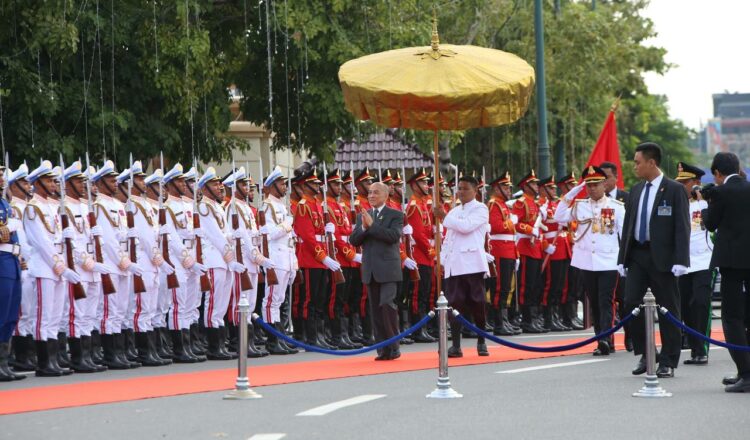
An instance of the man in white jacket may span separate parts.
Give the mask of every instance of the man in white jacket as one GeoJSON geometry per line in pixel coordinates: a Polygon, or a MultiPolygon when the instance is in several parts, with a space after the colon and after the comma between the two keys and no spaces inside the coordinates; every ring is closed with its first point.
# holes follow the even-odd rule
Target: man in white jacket
{"type": "MultiPolygon", "coordinates": [[[[442,219],[447,232],[444,244],[441,250],[441,261],[443,265],[445,278],[444,287],[446,298],[451,306],[467,316],[470,311],[476,325],[483,329],[486,323],[485,312],[485,286],[484,279],[489,270],[488,262],[494,261],[493,257],[485,252],[484,243],[489,221],[489,215],[487,206],[476,200],[478,182],[476,178],[463,175],[458,182],[457,195],[462,204],[446,213],[441,205],[435,205],[434,212],[436,217],[442,219]]],[[[461,324],[455,320],[451,320],[452,347],[448,351],[448,357],[462,357],[461,345],[461,324]]],[[[479,356],[489,356],[484,337],[478,336],[477,349],[479,356]]]]}

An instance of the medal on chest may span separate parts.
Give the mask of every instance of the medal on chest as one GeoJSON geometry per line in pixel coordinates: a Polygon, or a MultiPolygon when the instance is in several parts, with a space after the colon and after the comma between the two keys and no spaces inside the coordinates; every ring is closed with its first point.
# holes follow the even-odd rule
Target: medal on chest
{"type": "Polygon", "coordinates": [[[691,224],[691,229],[694,230],[705,230],[705,227],[702,221],[702,215],[701,211],[695,211],[692,213],[691,224]]]}

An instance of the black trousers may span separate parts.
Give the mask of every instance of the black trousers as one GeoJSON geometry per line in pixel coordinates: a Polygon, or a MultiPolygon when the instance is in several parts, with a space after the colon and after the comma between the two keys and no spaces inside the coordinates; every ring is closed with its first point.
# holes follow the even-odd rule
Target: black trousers
{"type": "MultiPolygon", "coordinates": [[[[746,288],[750,288],[750,269],[720,268],[721,278],[722,312],[722,324],[726,342],[738,345],[748,346],[748,327],[750,323],[748,315],[750,311],[748,304],[750,292],[743,291],[743,283],[746,288]]],[[[741,351],[729,350],[731,356],[737,367],[738,374],[744,379],[750,379],[750,353],[741,351]]]]}
{"type": "Polygon", "coordinates": [[[329,270],[318,268],[303,268],[304,276],[304,283],[297,292],[299,296],[293,303],[297,312],[294,316],[304,319],[325,318],[327,292],[328,274],[329,270]]]}
{"type": "Polygon", "coordinates": [[[487,283],[491,294],[491,306],[495,309],[505,309],[511,306],[513,299],[513,293],[515,286],[515,259],[496,259],[494,262],[498,276],[493,279],[487,279],[487,283]]]}
{"type": "Polygon", "coordinates": [[[410,290],[404,293],[408,296],[409,308],[410,314],[414,317],[420,318],[424,316],[430,308],[430,297],[432,288],[433,276],[433,268],[426,265],[418,265],[420,277],[420,281],[409,281],[410,290]]]}
{"type": "Polygon", "coordinates": [[[563,303],[574,303],[583,299],[584,292],[582,279],[581,270],[573,266],[569,266],[567,276],[566,285],[564,290],[562,299],[563,303]]]}
{"type": "MultiPolygon", "coordinates": [[[[698,271],[687,274],[678,278],[678,283],[681,299],[681,309],[683,322],[688,326],[696,330],[702,334],[710,335],[711,318],[712,276],[712,271],[707,269],[706,270],[698,271]]],[[[691,356],[707,356],[708,352],[708,343],[701,340],[689,334],[688,338],[691,350],[691,356]]]]}
{"type": "MultiPolygon", "coordinates": [[[[373,280],[368,286],[369,299],[375,339],[379,342],[386,340],[398,334],[399,330],[398,310],[394,302],[397,286],[396,282],[379,283],[373,280]]],[[[398,351],[400,343],[396,342],[386,347],[392,352],[398,351]]]]}
{"type": "MultiPolygon", "coordinates": [[[[344,311],[345,305],[349,303],[347,286],[348,280],[341,284],[337,284],[333,281],[333,277],[329,274],[328,279],[328,295],[326,299],[326,317],[332,320],[344,317],[344,311]]],[[[346,272],[344,272],[346,280],[346,272]]]]}
{"type": "Polygon", "coordinates": [[[542,305],[556,306],[562,304],[562,297],[569,267],[570,267],[570,260],[567,259],[563,260],[550,260],[544,272],[544,294],[542,300],[542,305]]]}
{"type": "Polygon", "coordinates": [[[615,292],[617,281],[617,271],[593,271],[581,270],[581,274],[585,290],[590,302],[593,315],[593,324],[595,332],[598,334],[611,328],[614,323],[615,299],[615,292]]]}
{"type": "Polygon", "coordinates": [[[346,281],[344,288],[347,292],[346,296],[348,301],[346,309],[348,309],[349,314],[356,314],[363,317],[367,315],[367,305],[366,307],[367,297],[362,290],[364,290],[361,278],[361,269],[358,267],[354,268],[351,267],[343,269],[346,281]]]}
{"type": "MultiPolygon", "coordinates": [[[[484,272],[452,276],[444,280],[444,286],[445,294],[450,306],[454,308],[467,317],[472,316],[477,327],[484,329],[486,324],[485,309],[485,293],[484,272]]],[[[454,337],[459,337],[461,326],[459,322],[453,318],[451,313],[451,332],[454,337]]],[[[484,338],[480,337],[478,342],[484,342],[484,338]]]]}
{"type": "Polygon", "coordinates": [[[520,259],[519,273],[518,277],[519,283],[519,301],[522,306],[540,306],[542,289],[541,274],[540,272],[542,260],[522,255],[520,259]]]}
{"type": "MultiPolygon", "coordinates": [[[[680,296],[677,284],[677,278],[670,272],[664,272],[656,270],[649,248],[633,247],[627,273],[625,291],[626,308],[631,310],[642,304],[646,290],[650,287],[658,305],[666,308],[680,320],[680,296]]],[[[664,319],[659,322],[662,345],[659,361],[660,365],[677,368],[681,351],[681,330],[664,319]]],[[[644,314],[642,313],[632,321],[631,332],[635,355],[645,354],[645,327],[644,314]]]]}

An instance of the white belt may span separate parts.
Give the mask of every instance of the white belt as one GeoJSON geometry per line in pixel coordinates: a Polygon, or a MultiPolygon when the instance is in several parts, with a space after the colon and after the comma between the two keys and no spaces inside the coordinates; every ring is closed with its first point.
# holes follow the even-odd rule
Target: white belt
{"type": "Polygon", "coordinates": [[[525,238],[529,239],[536,238],[535,236],[529,234],[525,234],[519,233],[515,235],[519,238],[525,238]]]}
{"type": "Polygon", "coordinates": [[[0,244],[0,252],[6,252],[11,254],[15,256],[19,256],[20,255],[21,247],[19,244],[9,244],[5,243],[7,244],[0,244]]]}
{"type": "Polygon", "coordinates": [[[490,240],[503,241],[514,241],[516,237],[512,234],[490,234],[490,240]]]}
{"type": "Polygon", "coordinates": [[[347,243],[349,243],[349,236],[343,236],[342,235],[341,240],[347,243]]]}
{"type": "Polygon", "coordinates": [[[316,241],[321,242],[325,242],[326,237],[324,236],[326,235],[315,235],[315,237],[316,241]]]}
{"type": "Polygon", "coordinates": [[[557,231],[552,231],[554,232],[547,232],[542,235],[546,238],[555,238],[557,235],[557,231]]]}
{"type": "Polygon", "coordinates": [[[95,247],[93,243],[87,243],[86,247],[87,253],[93,255],[95,250],[95,247]]]}

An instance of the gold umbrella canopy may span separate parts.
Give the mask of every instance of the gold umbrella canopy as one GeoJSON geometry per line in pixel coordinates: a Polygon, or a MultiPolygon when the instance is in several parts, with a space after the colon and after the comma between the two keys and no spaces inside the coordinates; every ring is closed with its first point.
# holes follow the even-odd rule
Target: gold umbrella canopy
{"type": "Polygon", "coordinates": [[[360,120],[371,120],[380,126],[430,130],[460,130],[509,124],[519,119],[527,109],[534,84],[534,69],[524,60],[513,54],[494,49],[465,45],[440,45],[435,22],[433,18],[432,46],[426,47],[415,47],[388,51],[366,56],[344,63],[339,70],[339,78],[347,110],[360,120]]]}

